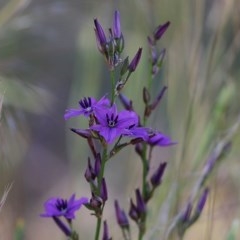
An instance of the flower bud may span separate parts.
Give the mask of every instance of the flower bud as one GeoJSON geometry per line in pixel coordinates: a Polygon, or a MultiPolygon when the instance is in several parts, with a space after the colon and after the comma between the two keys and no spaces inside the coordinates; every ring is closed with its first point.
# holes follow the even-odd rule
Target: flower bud
{"type": "Polygon", "coordinates": [[[128,67],[128,69],[130,73],[135,71],[137,67],[141,57],[142,52],[142,48],[139,48],[136,54],[131,62],[128,67]]]}
{"type": "Polygon", "coordinates": [[[104,221],[103,232],[103,236],[102,240],[110,240],[113,239],[109,237],[109,233],[108,228],[107,221],[104,221]]]}
{"type": "Polygon", "coordinates": [[[160,25],[158,26],[154,32],[154,38],[155,40],[159,40],[163,35],[168,28],[170,24],[169,20],[168,22],[164,23],[166,24],[160,25]]]}
{"type": "Polygon", "coordinates": [[[120,209],[119,205],[117,200],[115,200],[114,205],[115,206],[115,210],[117,221],[120,227],[123,228],[129,228],[129,223],[126,215],[124,211],[125,210],[120,209]]]}
{"type": "Polygon", "coordinates": [[[113,29],[113,34],[114,38],[120,38],[122,34],[121,31],[120,16],[120,15],[119,11],[116,10],[114,14],[113,29]]]}
{"type": "Polygon", "coordinates": [[[152,176],[150,180],[151,180],[152,185],[154,188],[160,185],[161,183],[162,177],[164,173],[167,163],[165,162],[162,163],[161,162],[157,170],[152,176]]]}
{"type": "Polygon", "coordinates": [[[200,215],[203,210],[204,207],[209,193],[209,190],[210,189],[206,188],[200,197],[197,205],[196,212],[196,213],[200,215]]]}
{"type": "Polygon", "coordinates": [[[94,18],[95,31],[96,39],[98,47],[100,52],[104,53],[106,49],[105,50],[105,46],[107,42],[107,41],[104,31],[102,27],[96,18],[95,20],[94,18]]]}
{"type": "Polygon", "coordinates": [[[104,203],[105,202],[106,202],[108,198],[108,194],[106,182],[104,177],[102,180],[100,191],[100,196],[104,203]]]}

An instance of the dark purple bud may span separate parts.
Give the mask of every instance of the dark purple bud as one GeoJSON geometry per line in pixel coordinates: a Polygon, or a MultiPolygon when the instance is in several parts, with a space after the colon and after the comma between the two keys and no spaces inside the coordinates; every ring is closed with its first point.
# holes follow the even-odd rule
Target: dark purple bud
{"type": "Polygon", "coordinates": [[[148,104],[150,100],[150,94],[146,87],[144,87],[143,90],[143,100],[145,104],[148,104]]]}
{"type": "Polygon", "coordinates": [[[129,228],[129,223],[126,215],[124,211],[125,210],[120,209],[119,205],[117,200],[115,200],[114,205],[115,206],[115,210],[117,221],[120,227],[123,228],[129,228]]]}
{"type": "Polygon", "coordinates": [[[170,24],[169,20],[168,22],[164,23],[166,24],[160,25],[158,26],[154,32],[154,38],[155,40],[159,40],[165,32],[169,26],[170,24]]]}
{"type": "Polygon", "coordinates": [[[116,10],[114,14],[113,28],[113,32],[114,38],[120,38],[122,34],[121,31],[120,19],[120,15],[119,11],[116,10]]]}
{"type": "Polygon", "coordinates": [[[139,219],[139,215],[137,207],[133,202],[131,198],[130,203],[129,216],[135,221],[137,222],[139,219]]]}
{"type": "Polygon", "coordinates": [[[94,169],[95,173],[95,174],[97,177],[101,169],[101,156],[99,152],[96,156],[95,161],[94,169]]]}
{"type": "Polygon", "coordinates": [[[146,205],[141,193],[139,189],[135,189],[137,190],[135,191],[136,197],[137,209],[141,217],[144,217],[146,213],[146,205]]]}
{"type": "Polygon", "coordinates": [[[102,240],[111,240],[110,236],[109,238],[109,233],[108,228],[107,221],[104,221],[103,232],[103,236],[102,240]]]}
{"type": "Polygon", "coordinates": [[[95,172],[92,166],[90,158],[88,158],[88,165],[84,175],[87,181],[90,182],[94,180],[96,176],[95,173],[95,172]]]}
{"type": "Polygon", "coordinates": [[[128,99],[125,95],[121,94],[119,94],[119,98],[121,102],[126,110],[131,111],[133,110],[132,101],[133,100],[128,99]]]}
{"type": "Polygon", "coordinates": [[[104,177],[102,180],[100,191],[100,196],[103,201],[106,202],[108,198],[108,196],[107,187],[106,182],[104,177]]]}
{"type": "Polygon", "coordinates": [[[161,100],[164,94],[167,89],[167,88],[165,85],[161,90],[154,102],[151,104],[151,109],[154,110],[157,106],[161,100]]]}
{"type": "Polygon", "coordinates": [[[192,205],[189,201],[188,203],[185,210],[184,211],[181,217],[182,222],[184,223],[188,223],[189,222],[192,210],[192,205]]]}
{"type": "Polygon", "coordinates": [[[137,67],[141,57],[142,52],[142,48],[139,48],[136,54],[131,62],[128,67],[128,69],[130,73],[135,71],[137,67]]]}
{"type": "Polygon", "coordinates": [[[53,215],[53,219],[57,225],[63,232],[66,236],[70,237],[72,234],[71,228],[70,230],[66,225],[66,224],[63,223],[58,217],[54,216],[53,215]]]}
{"type": "Polygon", "coordinates": [[[206,188],[200,197],[197,205],[196,212],[197,214],[201,214],[202,211],[204,207],[208,196],[209,190],[210,189],[206,188]]]}
{"type": "Polygon", "coordinates": [[[152,185],[154,188],[160,185],[162,180],[162,177],[164,173],[167,163],[165,162],[162,163],[161,162],[157,170],[152,176],[150,180],[151,180],[152,185]]]}
{"type": "Polygon", "coordinates": [[[91,136],[91,132],[89,130],[77,129],[71,128],[70,130],[82,137],[85,138],[90,138],[91,136]]]}
{"type": "Polygon", "coordinates": [[[104,31],[102,27],[96,18],[95,20],[94,18],[95,32],[96,38],[98,47],[100,51],[100,52],[104,52],[105,50],[105,46],[107,42],[107,41],[104,31]]]}

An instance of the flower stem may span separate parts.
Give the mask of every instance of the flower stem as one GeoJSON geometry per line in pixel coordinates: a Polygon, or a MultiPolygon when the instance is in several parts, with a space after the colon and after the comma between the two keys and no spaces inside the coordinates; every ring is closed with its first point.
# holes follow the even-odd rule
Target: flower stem
{"type": "Polygon", "coordinates": [[[102,219],[103,218],[99,217],[97,218],[97,222],[95,234],[95,240],[98,240],[99,239],[100,231],[101,227],[102,219]]]}
{"type": "Polygon", "coordinates": [[[114,69],[112,70],[110,70],[111,85],[111,107],[113,105],[115,96],[115,73],[114,69]]]}
{"type": "MultiPolygon", "coordinates": [[[[100,195],[102,180],[104,175],[105,164],[108,159],[107,151],[107,147],[104,147],[104,149],[102,155],[102,161],[101,168],[98,178],[98,187],[97,192],[98,190],[98,195],[100,195]]],[[[100,231],[102,222],[102,215],[104,208],[105,203],[104,205],[103,203],[103,205],[100,212],[99,216],[97,216],[97,222],[95,234],[95,240],[99,240],[100,231]]]]}

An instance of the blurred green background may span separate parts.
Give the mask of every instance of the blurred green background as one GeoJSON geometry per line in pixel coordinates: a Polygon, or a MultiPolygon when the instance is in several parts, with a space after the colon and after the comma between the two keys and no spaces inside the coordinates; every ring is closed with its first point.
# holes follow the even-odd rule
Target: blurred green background
{"type": "MultiPolygon", "coordinates": [[[[168,168],[163,185],[150,205],[149,226],[153,226],[146,235],[146,239],[160,239],[174,214],[181,209],[200,173],[209,153],[216,143],[237,120],[240,112],[240,0],[148,0],[116,1],[105,0],[99,1],[87,0],[0,0],[0,92],[3,103],[1,114],[0,136],[1,176],[0,186],[3,194],[6,184],[13,183],[8,199],[0,213],[0,239],[14,239],[16,226],[19,232],[24,225],[23,240],[64,239],[62,234],[50,219],[43,219],[38,216],[43,210],[43,202],[51,196],[62,196],[68,198],[74,191],[79,196],[91,196],[83,176],[89,151],[86,142],[69,131],[69,127],[84,128],[86,123],[80,119],[75,119],[65,122],[63,116],[65,109],[71,107],[77,107],[79,99],[85,96],[93,96],[99,98],[110,90],[109,77],[106,65],[96,46],[92,20],[97,17],[105,29],[111,27],[114,10],[119,9],[121,16],[122,29],[125,39],[124,57],[129,55],[131,59],[139,47],[143,47],[143,54],[139,67],[123,92],[135,102],[135,108],[140,112],[144,110],[140,100],[143,86],[147,85],[149,75],[148,54],[146,36],[151,34],[156,26],[170,20],[171,26],[161,41],[160,47],[166,47],[167,53],[162,71],[153,82],[153,94],[157,94],[163,85],[168,85],[168,91],[154,115],[148,123],[177,140],[178,145],[170,148],[153,149],[153,169],[162,161],[168,161],[168,168]]],[[[231,151],[214,173],[207,185],[212,189],[204,212],[196,225],[186,234],[185,239],[203,240],[212,239],[239,239],[238,228],[240,213],[240,167],[239,163],[240,149],[239,129],[234,137],[231,151]],[[236,231],[235,238],[228,238],[232,233],[236,231]]],[[[122,239],[115,219],[112,201],[117,198],[127,211],[129,199],[133,194],[135,188],[139,186],[141,173],[140,162],[133,149],[128,148],[108,164],[106,178],[110,182],[109,193],[112,197],[105,217],[110,219],[110,227],[115,239],[122,239]]],[[[76,226],[79,230],[81,239],[92,239],[96,220],[84,209],[79,214],[76,226]]],[[[133,234],[137,231],[133,225],[133,234]]]]}

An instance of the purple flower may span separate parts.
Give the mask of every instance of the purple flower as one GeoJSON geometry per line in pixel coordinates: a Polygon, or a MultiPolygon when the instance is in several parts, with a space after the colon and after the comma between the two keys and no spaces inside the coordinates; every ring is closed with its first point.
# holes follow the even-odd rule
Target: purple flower
{"type": "Polygon", "coordinates": [[[91,97],[85,97],[79,101],[79,109],[67,109],[64,116],[65,120],[69,119],[69,118],[78,116],[83,115],[86,117],[91,116],[89,115],[93,113],[96,111],[101,110],[110,106],[110,102],[104,95],[98,102],[95,98],[91,97]]]}
{"type": "Polygon", "coordinates": [[[112,143],[115,139],[121,135],[125,135],[129,134],[129,127],[138,123],[138,117],[136,113],[132,111],[123,110],[118,113],[117,110],[115,103],[112,107],[107,110],[97,111],[96,113],[96,117],[98,121],[98,124],[92,126],[91,129],[99,132],[100,135],[105,139],[107,143],[112,143]]]}
{"type": "Polygon", "coordinates": [[[114,15],[113,28],[113,32],[114,38],[120,38],[122,34],[121,31],[120,19],[120,15],[119,11],[115,11],[114,15]]]}
{"type": "Polygon", "coordinates": [[[141,57],[142,52],[142,48],[139,48],[136,54],[131,62],[128,67],[129,71],[130,72],[134,72],[136,69],[141,57]]]}
{"type": "Polygon", "coordinates": [[[88,199],[84,197],[80,198],[79,200],[75,200],[75,194],[73,194],[69,199],[69,200],[64,199],[55,197],[50,199],[46,201],[44,205],[45,211],[46,212],[40,215],[43,217],[58,217],[63,216],[67,219],[74,219],[75,217],[75,211],[77,211],[82,205],[87,203],[88,201],[88,199]]]}

